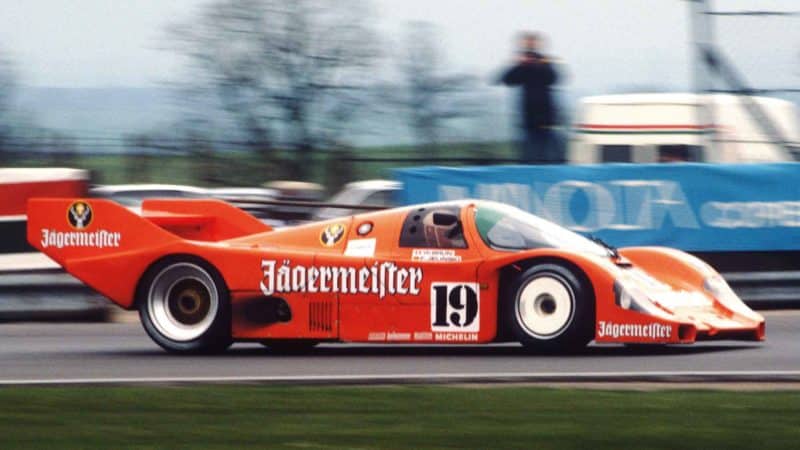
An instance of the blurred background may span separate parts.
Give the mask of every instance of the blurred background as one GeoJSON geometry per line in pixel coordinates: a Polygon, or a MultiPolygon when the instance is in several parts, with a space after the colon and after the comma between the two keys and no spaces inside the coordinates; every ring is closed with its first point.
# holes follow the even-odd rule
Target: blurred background
{"type": "MultiPolygon", "coordinates": [[[[502,73],[520,62],[520,32],[537,32],[540,54],[554,67],[559,79],[548,88],[556,118],[547,127],[567,164],[626,162],[776,163],[794,161],[798,153],[800,85],[800,8],[795,0],[653,0],[552,1],[510,0],[403,0],[280,1],[274,0],[140,0],[136,2],[31,0],[5,8],[0,18],[0,166],[7,185],[21,178],[16,168],[74,167],[92,195],[113,198],[133,208],[146,196],[223,197],[275,224],[330,217],[350,211],[263,203],[288,199],[318,201],[348,189],[332,199],[335,203],[378,206],[396,203],[403,185],[391,180],[395,169],[419,166],[486,166],[528,162],[519,144],[525,109],[520,107],[520,88],[501,84],[502,73]]],[[[7,206],[3,227],[24,231],[23,209],[7,206]]],[[[42,266],[20,266],[16,257],[2,269],[14,271],[13,290],[19,292],[20,271],[42,266]]],[[[8,255],[26,253],[19,245],[5,244],[8,255]]]]}
{"type": "Polygon", "coordinates": [[[166,182],[206,186],[259,185],[266,181],[287,179],[320,182],[330,193],[350,180],[387,176],[387,168],[419,163],[418,159],[447,158],[446,164],[473,163],[472,159],[516,159],[517,92],[496,83],[503,69],[514,62],[517,33],[528,29],[544,35],[543,51],[559,63],[560,81],[555,87],[561,133],[569,140],[583,97],[604,94],[753,89],[797,103],[800,72],[800,30],[796,2],[790,0],[717,2],[609,0],[591,2],[503,1],[368,1],[145,0],[133,3],[101,1],[32,0],[7,9],[0,18],[0,161],[3,166],[66,166],[90,169],[95,183],[166,182]],[[706,66],[693,43],[708,41],[735,69],[745,86],[733,86],[706,66]],[[717,6],[719,15],[704,14],[704,8],[717,6]]]}

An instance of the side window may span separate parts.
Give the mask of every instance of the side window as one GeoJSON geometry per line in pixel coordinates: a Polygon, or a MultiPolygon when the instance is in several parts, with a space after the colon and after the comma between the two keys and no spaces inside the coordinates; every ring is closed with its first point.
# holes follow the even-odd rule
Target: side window
{"type": "Polygon", "coordinates": [[[703,161],[703,150],[701,146],[678,144],[672,145],[658,145],[658,162],[678,162],[703,161]]]}
{"type": "Polygon", "coordinates": [[[416,208],[410,211],[404,220],[399,243],[400,247],[437,248],[467,248],[464,237],[463,228],[460,218],[460,208],[452,206],[446,207],[416,208]]]}
{"type": "Polygon", "coordinates": [[[632,162],[633,158],[632,151],[632,147],[629,145],[600,145],[601,159],[602,162],[632,162]]]}
{"type": "Polygon", "coordinates": [[[392,191],[377,191],[367,196],[362,203],[367,205],[384,206],[388,206],[392,205],[392,191]]]}

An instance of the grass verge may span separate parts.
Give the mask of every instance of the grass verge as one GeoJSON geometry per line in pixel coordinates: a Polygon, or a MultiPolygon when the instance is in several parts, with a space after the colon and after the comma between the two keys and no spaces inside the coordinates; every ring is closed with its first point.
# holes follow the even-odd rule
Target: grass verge
{"type": "Polygon", "coordinates": [[[194,448],[362,448],[367,449],[424,448],[529,449],[676,448],[680,447],[741,449],[795,448],[800,440],[800,392],[763,392],[673,391],[634,392],[506,387],[479,388],[432,386],[361,387],[214,386],[191,387],[139,387],[7,388],[0,390],[0,448],[167,449],[194,448]]]}

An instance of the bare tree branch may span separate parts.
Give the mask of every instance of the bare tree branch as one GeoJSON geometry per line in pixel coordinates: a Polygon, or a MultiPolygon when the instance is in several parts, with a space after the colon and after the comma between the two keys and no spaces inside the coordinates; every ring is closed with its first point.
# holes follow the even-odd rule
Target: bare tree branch
{"type": "Polygon", "coordinates": [[[405,54],[401,61],[401,71],[404,78],[405,90],[395,101],[406,109],[408,116],[408,123],[418,143],[425,148],[434,152],[440,143],[443,132],[449,121],[474,116],[480,107],[471,100],[469,94],[476,90],[477,80],[469,75],[454,73],[443,73],[441,68],[444,58],[439,47],[437,30],[430,24],[417,22],[408,25],[405,40],[405,54]]]}
{"type": "Polygon", "coordinates": [[[188,92],[213,94],[219,106],[232,120],[238,134],[259,143],[258,148],[268,158],[272,149],[280,148],[292,150],[296,158],[295,176],[303,177],[308,174],[311,152],[326,148],[341,140],[344,131],[356,111],[359,96],[352,93],[366,89],[370,83],[366,74],[379,56],[376,35],[372,29],[369,12],[360,0],[345,0],[334,3],[318,0],[300,0],[288,2],[277,0],[219,0],[208,5],[197,18],[172,27],[169,32],[173,42],[172,50],[185,57],[193,70],[188,92]]]}

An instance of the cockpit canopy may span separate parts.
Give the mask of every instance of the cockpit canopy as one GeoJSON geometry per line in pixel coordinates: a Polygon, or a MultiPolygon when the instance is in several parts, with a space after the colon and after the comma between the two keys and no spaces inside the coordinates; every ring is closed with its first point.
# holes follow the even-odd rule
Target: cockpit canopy
{"type": "MultiPolygon", "coordinates": [[[[517,251],[544,248],[552,248],[565,249],[605,256],[610,253],[607,249],[587,238],[560,226],[514,207],[499,203],[481,201],[476,203],[474,219],[479,234],[483,242],[490,248],[501,251],[517,251]]],[[[414,248],[467,249],[462,220],[462,213],[468,202],[454,202],[422,205],[409,210],[403,222],[399,243],[399,247],[414,248]]]]}
{"type": "Polygon", "coordinates": [[[482,202],[478,204],[475,210],[475,223],[481,238],[487,246],[496,250],[507,251],[516,251],[543,248],[557,248],[590,253],[602,256],[608,255],[608,250],[594,242],[580,235],[560,226],[514,207],[497,203],[482,202]]]}

